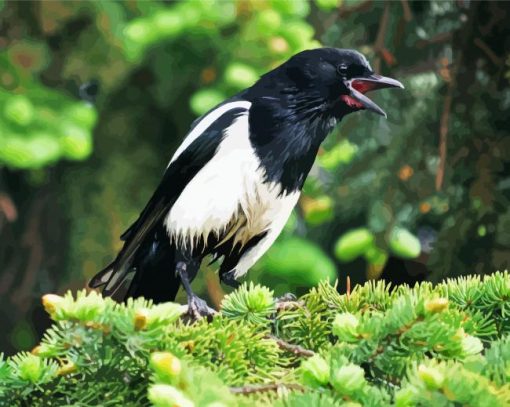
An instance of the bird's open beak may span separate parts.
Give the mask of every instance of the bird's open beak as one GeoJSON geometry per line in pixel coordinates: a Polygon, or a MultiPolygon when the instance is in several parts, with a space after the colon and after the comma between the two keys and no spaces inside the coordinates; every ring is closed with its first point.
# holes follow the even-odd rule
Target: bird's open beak
{"type": "Polygon", "coordinates": [[[381,115],[387,117],[386,113],[374,102],[365,95],[369,91],[386,88],[399,88],[403,89],[404,87],[400,82],[394,79],[374,74],[368,77],[362,77],[351,79],[345,83],[351,92],[351,95],[344,95],[343,98],[349,105],[357,107],[361,109],[366,109],[381,115]]]}

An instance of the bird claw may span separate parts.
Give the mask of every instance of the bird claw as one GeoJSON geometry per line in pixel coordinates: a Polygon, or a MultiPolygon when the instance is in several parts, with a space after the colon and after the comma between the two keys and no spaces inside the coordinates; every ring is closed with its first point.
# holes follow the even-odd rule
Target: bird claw
{"type": "Polygon", "coordinates": [[[213,317],[217,312],[213,309],[208,306],[207,302],[197,296],[192,296],[188,301],[188,308],[187,315],[193,320],[198,320],[203,317],[207,317],[209,319],[213,317]]]}

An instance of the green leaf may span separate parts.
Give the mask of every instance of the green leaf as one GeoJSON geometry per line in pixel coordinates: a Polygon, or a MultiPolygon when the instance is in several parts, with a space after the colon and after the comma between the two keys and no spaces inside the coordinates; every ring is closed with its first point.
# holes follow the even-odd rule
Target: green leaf
{"type": "Polygon", "coordinates": [[[351,342],[355,341],[358,337],[358,330],[359,322],[358,318],[354,315],[350,313],[341,313],[336,315],[332,325],[332,330],[333,334],[337,336],[341,341],[347,342],[351,342]]]}
{"type": "Polygon", "coordinates": [[[124,33],[126,40],[138,44],[143,45],[147,45],[153,42],[157,39],[159,35],[159,31],[155,30],[152,22],[145,18],[142,18],[131,21],[125,28],[124,33]]]}
{"type": "Polygon", "coordinates": [[[230,85],[238,88],[243,89],[252,85],[257,81],[259,77],[255,71],[251,66],[237,62],[233,62],[226,68],[225,75],[225,79],[226,83],[230,85]]]}
{"type": "Polygon", "coordinates": [[[264,275],[280,280],[292,282],[292,284],[299,285],[311,286],[325,279],[332,281],[336,276],[336,269],[334,264],[330,258],[315,244],[307,240],[296,237],[293,237],[278,241],[273,245],[259,262],[259,267],[264,271],[264,275]]]}
{"type": "Polygon", "coordinates": [[[368,263],[379,266],[383,266],[386,262],[388,258],[388,256],[387,252],[381,249],[374,244],[370,247],[368,248],[364,254],[364,256],[368,263]]]}
{"type": "Polygon", "coordinates": [[[87,103],[74,103],[68,107],[64,110],[64,114],[69,120],[82,127],[89,130],[93,128],[96,123],[97,119],[97,112],[95,108],[91,105],[87,103]]]}
{"type": "Polygon", "coordinates": [[[371,231],[366,228],[359,228],[348,231],[340,237],[335,245],[335,254],[338,259],[345,262],[351,261],[365,253],[368,249],[372,247],[374,240],[374,236],[371,231]]]}
{"type": "Polygon", "coordinates": [[[314,31],[313,27],[307,23],[303,21],[292,21],[284,26],[281,33],[295,52],[303,50],[308,48],[312,48],[310,45],[311,40],[313,39],[314,31]]]}
{"type": "Polygon", "coordinates": [[[180,361],[176,356],[169,352],[155,352],[151,354],[149,362],[151,367],[154,371],[157,376],[158,381],[162,381],[166,383],[171,384],[175,383],[182,370],[182,365],[180,361]]]}
{"type": "Polygon", "coordinates": [[[374,203],[370,209],[368,217],[368,226],[373,232],[378,233],[385,231],[387,229],[393,218],[392,212],[390,207],[383,201],[378,199],[374,203]]]}
{"type": "Polygon", "coordinates": [[[318,355],[314,355],[306,360],[302,363],[300,369],[301,373],[304,383],[310,386],[314,387],[325,386],[328,384],[330,376],[330,370],[329,365],[326,360],[322,357],[318,355]]]}
{"type": "Polygon", "coordinates": [[[195,405],[190,399],[186,397],[184,393],[172,386],[164,384],[153,384],[149,389],[148,397],[155,407],[194,407],[195,405]]]}
{"type": "Polygon", "coordinates": [[[281,15],[276,11],[272,9],[265,9],[267,10],[260,11],[255,18],[256,28],[257,28],[257,32],[262,33],[272,33],[276,31],[280,27],[281,23],[281,15]]]}
{"type": "Polygon", "coordinates": [[[326,195],[323,195],[316,198],[309,198],[305,200],[306,204],[307,205],[303,204],[305,220],[311,225],[318,225],[333,219],[334,215],[333,201],[332,198],[326,195]]]}
{"type": "Polygon", "coordinates": [[[332,10],[341,6],[342,2],[342,0],[315,0],[316,3],[319,8],[327,11],[332,10]]]}
{"type": "Polygon", "coordinates": [[[325,169],[332,170],[336,168],[342,164],[346,164],[350,163],[355,156],[358,150],[358,148],[355,144],[351,143],[347,140],[343,140],[337,144],[331,149],[325,152],[318,157],[318,161],[321,166],[325,169]]]}
{"type": "MultiPolygon", "coordinates": [[[[186,23],[184,20],[182,15],[175,10],[171,9],[165,9],[157,12],[152,16],[152,20],[153,24],[152,29],[156,31],[155,37],[173,37],[181,33],[186,23]]],[[[149,38],[145,39],[148,40],[149,38]]]]}
{"type": "Polygon", "coordinates": [[[83,128],[69,122],[63,124],[61,130],[63,134],[60,139],[60,144],[64,155],[70,159],[79,160],[87,158],[92,153],[92,140],[90,134],[83,128]]]}
{"type": "Polygon", "coordinates": [[[407,258],[414,258],[418,257],[421,251],[421,247],[419,239],[406,229],[397,227],[393,229],[393,230],[390,236],[389,243],[390,250],[396,255],[400,257],[407,258]]]}
{"type": "Polygon", "coordinates": [[[270,2],[273,8],[283,14],[292,15],[302,17],[306,16],[309,12],[310,6],[308,0],[271,0],[270,2]]]}
{"type": "Polygon", "coordinates": [[[267,322],[267,317],[275,311],[275,303],[272,291],[265,287],[258,285],[254,285],[252,281],[248,284],[244,282],[238,290],[224,297],[221,306],[221,313],[231,319],[238,320],[242,320],[253,323],[260,324],[267,322]]]}
{"type": "Polygon", "coordinates": [[[351,395],[360,390],[366,384],[366,380],[364,376],[364,371],[361,367],[354,364],[348,364],[332,371],[331,376],[331,383],[334,388],[342,395],[351,395]]]}
{"type": "Polygon", "coordinates": [[[34,132],[29,139],[10,135],[7,139],[3,141],[0,151],[0,160],[11,166],[19,168],[37,168],[53,162],[57,160],[61,152],[59,143],[56,138],[49,134],[41,132],[34,132]]]}
{"type": "Polygon", "coordinates": [[[205,113],[220,103],[225,99],[225,95],[219,91],[214,89],[202,89],[194,94],[191,98],[190,103],[192,109],[196,114],[201,115],[205,113]]]}
{"type": "Polygon", "coordinates": [[[16,95],[9,97],[4,107],[4,113],[5,117],[13,123],[22,126],[26,126],[30,124],[33,119],[34,115],[34,107],[29,98],[23,95],[16,95]]]}

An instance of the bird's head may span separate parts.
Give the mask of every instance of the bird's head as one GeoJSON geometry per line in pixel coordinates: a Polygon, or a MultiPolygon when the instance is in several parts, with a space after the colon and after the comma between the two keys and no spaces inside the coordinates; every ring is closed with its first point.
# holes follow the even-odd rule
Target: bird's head
{"type": "Polygon", "coordinates": [[[366,58],[357,51],[345,49],[327,48],[319,48],[298,53],[282,65],[268,74],[266,86],[270,86],[298,110],[304,114],[327,116],[339,119],[349,113],[365,109],[387,117],[386,113],[374,102],[365,95],[369,91],[385,88],[403,88],[402,84],[397,80],[375,74],[366,58]]]}

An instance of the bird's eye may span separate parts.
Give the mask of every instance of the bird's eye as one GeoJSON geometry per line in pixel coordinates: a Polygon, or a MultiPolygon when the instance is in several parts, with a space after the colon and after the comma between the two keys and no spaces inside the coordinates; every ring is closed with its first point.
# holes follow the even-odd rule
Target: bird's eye
{"type": "Polygon", "coordinates": [[[347,76],[347,66],[344,64],[342,64],[337,66],[337,72],[340,76],[345,77],[347,76]]]}

